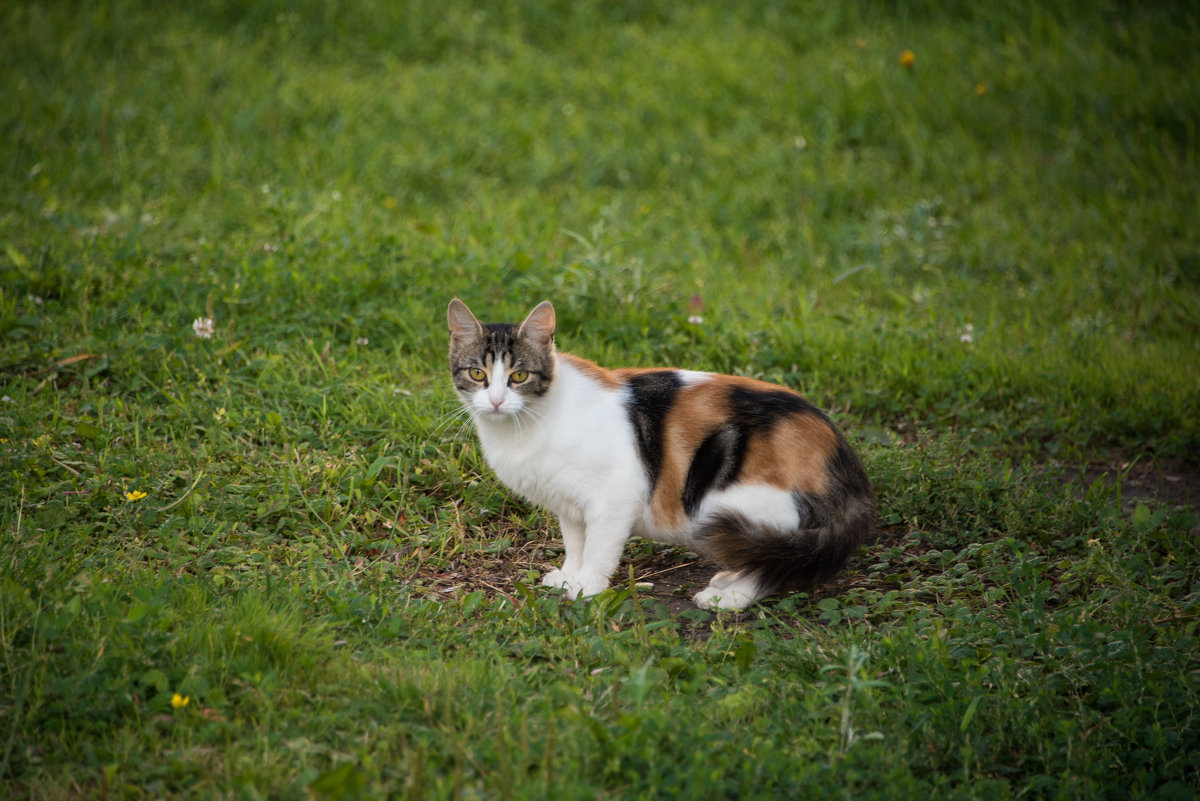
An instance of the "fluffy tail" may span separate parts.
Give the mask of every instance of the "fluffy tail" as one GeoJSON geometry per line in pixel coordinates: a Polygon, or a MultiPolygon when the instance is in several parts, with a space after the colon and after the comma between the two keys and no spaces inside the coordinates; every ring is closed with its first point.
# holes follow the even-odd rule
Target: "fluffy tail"
{"type": "Polygon", "coordinates": [[[725,569],[755,576],[759,597],[785,590],[806,590],[833,577],[874,531],[876,512],[874,496],[868,479],[856,455],[844,443],[831,463],[828,490],[821,497],[795,493],[797,507],[803,512],[800,528],[786,530],[765,526],[740,512],[723,510],[707,521],[695,537],[694,544],[699,552],[725,569]]]}

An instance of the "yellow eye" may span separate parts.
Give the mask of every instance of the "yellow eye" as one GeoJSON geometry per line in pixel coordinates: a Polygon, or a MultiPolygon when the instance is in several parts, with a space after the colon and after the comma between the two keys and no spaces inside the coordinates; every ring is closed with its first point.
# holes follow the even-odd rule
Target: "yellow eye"
{"type": "Polygon", "coordinates": [[[527,380],[529,373],[523,370],[520,370],[510,373],[510,382],[514,384],[520,384],[527,380]]]}
{"type": "Polygon", "coordinates": [[[483,382],[486,377],[486,372],[481,368],[477,367],[473,367],[468,370],[468,374],[471,379],[478,382],[483,382]]]}

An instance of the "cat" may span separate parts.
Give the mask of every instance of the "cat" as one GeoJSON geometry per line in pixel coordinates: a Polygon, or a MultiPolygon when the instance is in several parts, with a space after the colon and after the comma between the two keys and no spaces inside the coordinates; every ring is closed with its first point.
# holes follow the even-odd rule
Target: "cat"
{"type": "Polygon", "coordinates": [[[606,588],[631,535],[684,546],[722,568],[693,599],[701,608],[741,610],[782,589],[806,589],[833,576],[874,530],[875,497],[860,459],[828,416],[792,390],[753,379],[678,369],[606,369],[579,357],[555,351],[555,312],[549,300],[538,304],[520,324],[483,324],[457,297],[448,306],[449,359],[454,388],[475,425],[486,461],[500,480],[528,500],[552,510],[559,518],[565,549],[563,567],[543,576],[542,584],[562,588],[570,598],[597,594],[606,588]]]}

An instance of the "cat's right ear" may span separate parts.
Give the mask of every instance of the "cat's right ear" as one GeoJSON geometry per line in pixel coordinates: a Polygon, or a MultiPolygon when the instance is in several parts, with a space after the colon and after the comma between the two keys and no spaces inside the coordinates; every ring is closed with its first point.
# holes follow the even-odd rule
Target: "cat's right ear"
{"type": "Polygon", "coordinates": [[[457,298],[453,298],[449,305],[447,312],[448,324],[452,340],[462,340],[471,339],[482,335],[483,331],[482,325],[465,304],[457,298]]]}

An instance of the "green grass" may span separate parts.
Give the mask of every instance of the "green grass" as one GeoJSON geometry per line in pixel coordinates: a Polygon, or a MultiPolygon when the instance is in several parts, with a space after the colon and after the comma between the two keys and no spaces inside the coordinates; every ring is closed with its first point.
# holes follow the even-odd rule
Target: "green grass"
{"type": "MultiPolygon", "coordinates": [[[[0,397],[0,786],[18,798],[727,798],[1190,798],[1200,784],[1200,581],[1195,506],[1129,495],[1064,471],[1146,469],[1200,487],[1200,139],[1200,15],[1181,3],[941,4],[523,3],[197,3],[172,11],[132,2],[8,4],[0,11],[0,397]],[[833,413],[858,444],[879,494],[884,533],[829,591],[772,600],[751,614],[714,616],[625,583],[590,603],[566,603],[536,580],[556,552],[554,521],[503,491],[456,419],[445,364],[445,304],[456,294],[489,318],[516,319],[544,297],[557,304],[560,346],[610,365],[677,365],[764,377],[796,387],[833,413]],[[191,321],[213,317],[214,338],[197,339],[191,321]]],[[[688,567],[687,555],[634,543],[624,571],[688,567]]]]}

